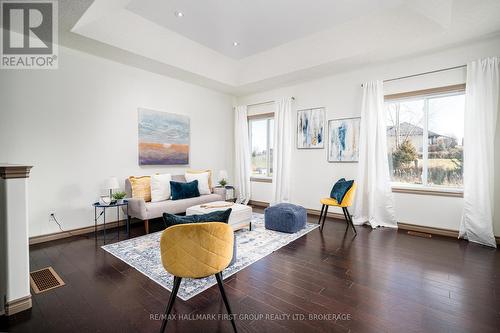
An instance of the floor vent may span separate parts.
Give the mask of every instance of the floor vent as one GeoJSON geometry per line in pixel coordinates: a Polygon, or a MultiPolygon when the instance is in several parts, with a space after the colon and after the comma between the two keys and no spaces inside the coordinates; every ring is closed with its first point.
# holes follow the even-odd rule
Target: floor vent
{"type": "Polygon", "coordinates": [[[65,285],[64,281],[62,280],[52,267],[47,267],[36,271],[30,272],[30,283],[33,290],[37,294],[65,285]]]}
{"type": "Polygon", "coordinates": [[[432,238],[432,235],[428,233],[419,232],[413,231],[407,231],[407,234],[410,235],[419,237],[428,238],[432,238]]]}

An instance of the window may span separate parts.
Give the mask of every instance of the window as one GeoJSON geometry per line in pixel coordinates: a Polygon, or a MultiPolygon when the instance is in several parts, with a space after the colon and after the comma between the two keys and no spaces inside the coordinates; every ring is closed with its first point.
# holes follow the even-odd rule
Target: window
{"type": "Polygon", "coordinates": [[[440,87],[438,93],[429,91],[424,95],[416,93],[401,94],[386,96],[388,155],[390,167],[391,179],[396,184],[412,184],[423,187],[448,188],[463,188],[463,150],[465,98],[463,88],[459,89],[454,88],[449,91],[440,87]]]}
{"type": "Polygon", "coordinates": [[[273,140],[274,120],[273,115],[264,115],[262,116],[256,116],[249,118],[249,134],[251,154],[252,178],[272,178],[273,150],[273,140]]]}

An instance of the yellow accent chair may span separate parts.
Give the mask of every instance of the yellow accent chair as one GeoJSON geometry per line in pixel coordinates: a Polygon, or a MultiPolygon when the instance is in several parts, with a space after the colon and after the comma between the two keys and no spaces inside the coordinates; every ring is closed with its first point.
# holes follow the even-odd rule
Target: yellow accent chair
{"type": "Polygon", "coordinates": [[[319,201],[322,205],[320,216],[318,222],[320,225],[320,230],[322,233],[329,206],[341,207],[343,211],[344,216],[346,220],[346,232],[350,225],[356,235],[357,232],[353,223],[352,218],[347,208],[352,206],[354,200],[356,189],[356,182],[351,187],[347,192],[342,200],[343,201],[339,204],[336,199],[330,198],[324,198],[319,201]]]}
{"type": "Polygon", "coordinates": [[[233,314],[225,292],[223,284],[222,271],[228,266],[232,259],[233,253],[234,231],[228,224],[219,222],[205,222],[201,223],[191,223],[171,226],[163,231],[160,241],[160,250],[162,263],[166,271],[175,276],[173,287],[165,313],[165,317],[162,324],[160,333],[163,333],[166,327],[168,317],[171,313],[182,278],[202,278],[215,275],[226,309],[231,318],[231,323],[235,332],[237,332],[233,314]]]}

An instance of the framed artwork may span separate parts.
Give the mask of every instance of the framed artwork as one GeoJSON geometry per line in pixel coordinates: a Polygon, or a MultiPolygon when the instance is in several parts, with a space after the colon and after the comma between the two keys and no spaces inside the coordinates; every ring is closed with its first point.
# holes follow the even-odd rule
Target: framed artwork
{"type": "Polygon", "coordinates": [[[158,111],[138,108],[138,141],[139,165],[185,165],[189,164],[190,126],[190,119],[186,116],[158,111]]]}
{"type": "Polygon", "coordinates": [[[359,145],[360,123],[360,117],[355,118],[349,118],[329,120],[328,125],[329,138],[328,153],[328,162],[357,162],[359,159],[359,145]]]}
{"type": "Polygon", "coordinates": [[[325,131],[325,108],[321,107],[322,108],[307,109],[298,111],[297,126],[297,149],[324,149],[325,131]]]}

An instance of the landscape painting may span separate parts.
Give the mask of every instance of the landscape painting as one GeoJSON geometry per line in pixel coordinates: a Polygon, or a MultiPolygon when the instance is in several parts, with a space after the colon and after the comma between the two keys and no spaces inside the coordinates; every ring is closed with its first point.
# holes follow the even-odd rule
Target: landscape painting
{"type": "Polygon", "coordinates": [[[189,165],[190,124],[190,119],[186,116],[163,112],[139,108],[138,110],[139,144],[139,165],[189,165]]]}
{"type": "Polygon", "coordinates": [[[344,119],[330,120],[328,124],[329,132],[328,162],[357,162],[359,158],[359,145],[360,123],[360,118],[348,118],[344,119]]]}
{"type": "Polygon", "coordinates": [[[325,118],[325,108],[314,108],[316,109],[298,110],[297,129],[297,149],[320,149],[324,148],[325,118]]]}

